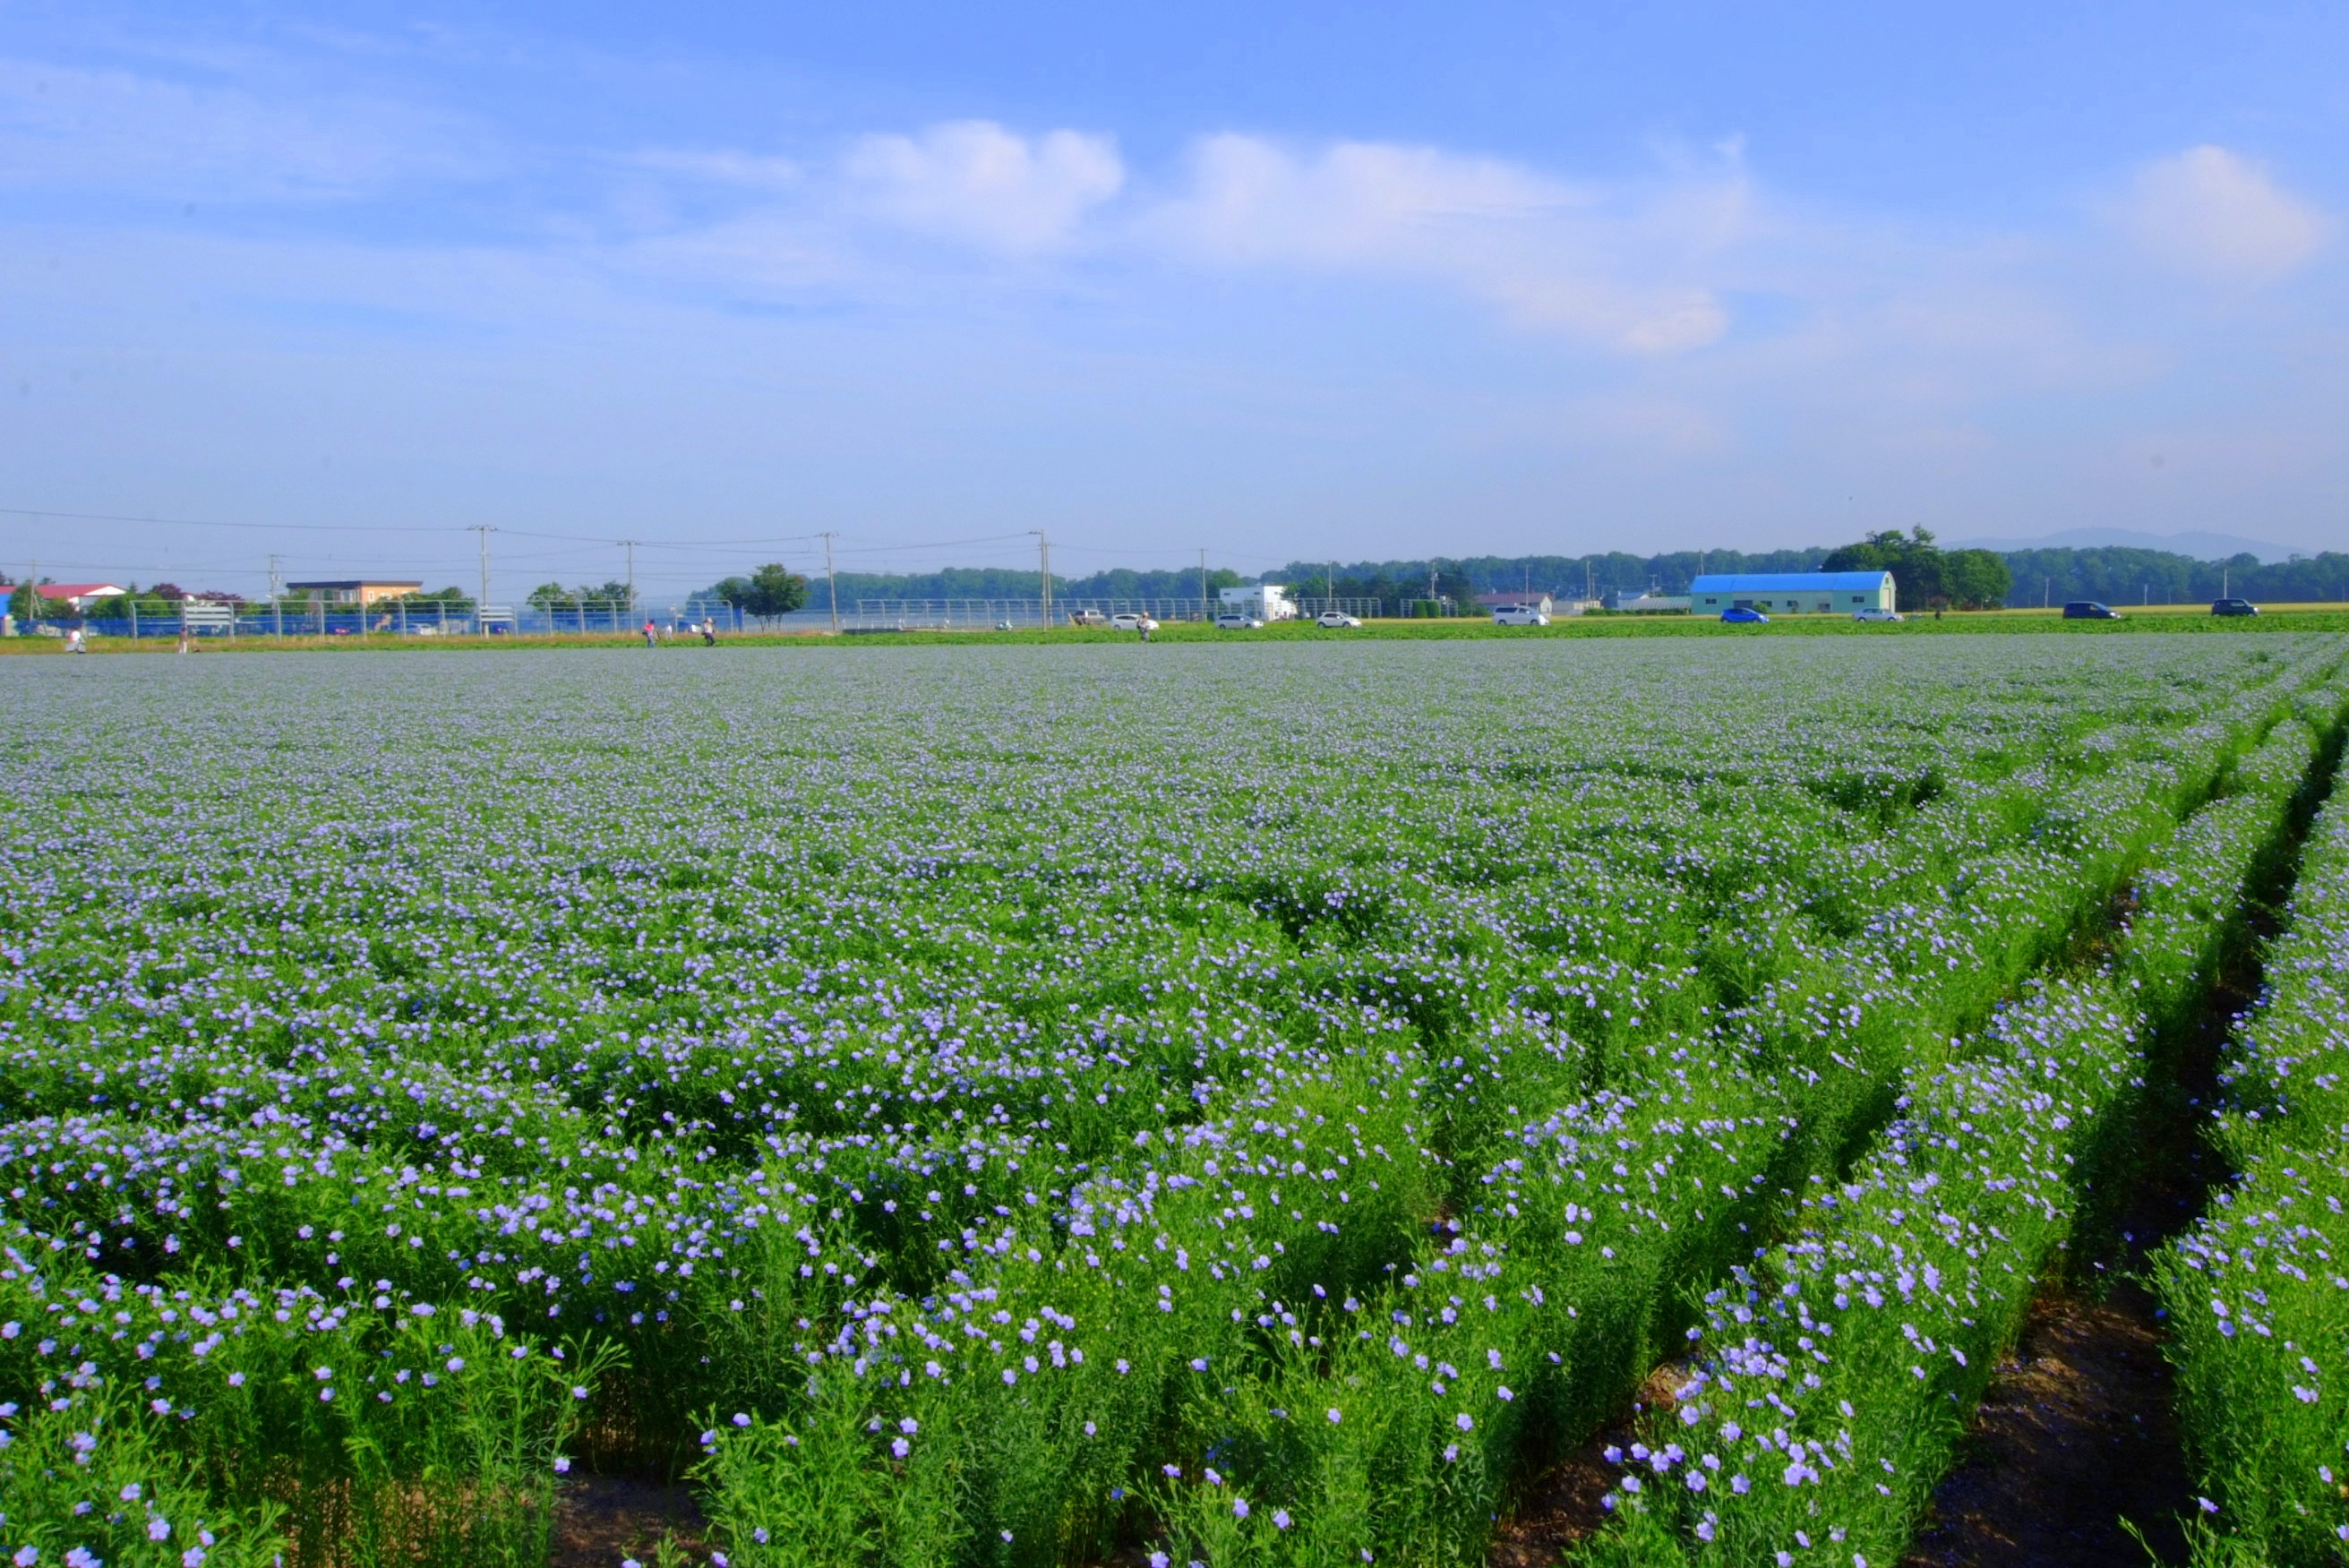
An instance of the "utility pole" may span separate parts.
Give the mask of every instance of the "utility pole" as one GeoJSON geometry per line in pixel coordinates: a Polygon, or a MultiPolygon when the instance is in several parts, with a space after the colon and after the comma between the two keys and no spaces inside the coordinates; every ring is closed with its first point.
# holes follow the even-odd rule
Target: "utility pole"
{"type": "Polygon", "coordinates": [[[1203,547],[1199,552],[1199,576],[1201,593],[1202,617],[1204,621],[1210,618],[1206,563],[1206,552],[1203,547]]]}
{"type": "Polygon", "coordinates": [[[836,635],[841,631],[836,577],[833,565],[833,541],[836,533],[826,530],[821,535],[824,542],[826,574],[833,631],[836,635]]]}
{"type": "Polygon", "coordinates": [[[634,549],[639,542],[632,540],[618,541],[626,552],[626,580],[627,603],[632,615],[636,605],[633,557],[634,549]]]}
{"type": "Polygon", "coordinates": [[[280,569],[281,556],[273,552],[268,557],[269,594],[272,607],[274,634],[283,639],[282,612],[282,585],[280,569]]]}
{"type": "Polygon", "coordinates": [[[487,631],[486,615],[489,603],[490,583],[490,548],[489,534],[495,531],[494,525],[468,525],[468,531],[476,532],[480,537],[480,579],[475,617],[477,633],[485,634],[487,631]]]}
{"type": "Polygon", "coordinates": [[[2043,610],[2052,606],[2052,576],[2043,576],[2043,610]]]}
{"type": "Polygon", "coordinates": [[[1040,601],[1041,624],[1048,628],[1052,624],[1052,586],[1049,553],[1049,542],[1044,530],[1030,530],[1039,541],[1040,561],[1040,601]]]}

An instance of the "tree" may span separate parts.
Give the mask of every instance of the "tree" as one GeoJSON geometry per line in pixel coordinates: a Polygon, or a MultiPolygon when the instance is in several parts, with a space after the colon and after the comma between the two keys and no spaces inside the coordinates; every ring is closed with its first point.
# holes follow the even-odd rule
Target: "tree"
{"type": "Polygon", "coordinates": [[[2004,559],[1987,550],[1969,549],[1947,552],[1941,560],[1942,589],[1955,607],[1963,610],[1984,610],[2003,606],[2013,587],[2013,573],[2004,559]]]}
{"type": "Polygon", "coordinates": [[[714,591],[724,603],[744,613],[762,619],[789,614],[804,606],[808,597],[808,582],[803,576],[792,573],[779,563],[768,563],[758,567],[749,578],[730,577],[718,583],[714,591]]]}
{"type": "Polygon", "coordinates": [[[1985,608],[2002,602],[2004,588],[1986,599],[1977,592],[1992,586],[1992,573],[1974,557],[1988,561],[2003,574],[2004,564],[1988,552],[1966,551],[1949,556],[1940,550],[1930,531],[1916,526],[1906,536],[1897,530],[1880,531],[1829,554],[1820,571],[1889,571],[1894,577],[1897,603],[1902,609],[1938,608],[1954,604],[1961,608],[1985,608]],[[1962,558],[1967,562],[1962,583],[1953,574],[1953,566],[1962,558]]]}
{"type": "Polygon", "coordinates": [[[736,611],[745,611],[751,594],[750,580],[738,575],[719,580],[708,592],[736,611]]]}
{"type": "Polygon", "coordinates": [[[531,591],[526,602],[533,607],[545,612],[566,611],[577,608],[577,598],[558,582],[548,582],[531,591]]]}

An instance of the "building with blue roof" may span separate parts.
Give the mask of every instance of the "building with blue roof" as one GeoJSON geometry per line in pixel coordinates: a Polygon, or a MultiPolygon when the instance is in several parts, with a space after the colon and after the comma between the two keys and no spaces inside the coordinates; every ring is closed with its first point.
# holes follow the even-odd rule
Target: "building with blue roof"
{"type": "Polygon", "coordinates": [[[1691,592],[1692,614],[1717,615],[1735,606],[1774,614],[1849,614],[1867,609],[1892,610],[1896,607],[1894,579],[1889,570],[1780,573],[1705,574],[1695,577],[1691,592]]]}

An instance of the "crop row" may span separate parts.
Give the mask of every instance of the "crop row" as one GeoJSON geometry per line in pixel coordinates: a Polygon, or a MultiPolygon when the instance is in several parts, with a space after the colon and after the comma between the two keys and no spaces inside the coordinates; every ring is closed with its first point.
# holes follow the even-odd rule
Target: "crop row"
{"type": "Polygon", "coordinates": [[[1524,1466],[1607,1409],[1676,1328],[1676,1293],[1741,1257],[1913,1066],[1973,1033],[2339,654],[2327,641],[2276,638],[2258,647],[1893,660],[1899,692],[1870,699],[1806,649],[1774,655],[1775,687],[1702,651],[1569,669],[1513,651],[1298,653],[1237,683],[1202,649],[1185,666],[882,656],[740,691],[574,689],[576,665],[546,661],[523,686],[348,690],[366,673],[287,664],[267,718],[233,724],[212,668],[171,672],[164,695],[107,679],[44,687],[9,722],[46,724],[17,766],[24,823],[6,847],[0,1326],[10,1450],[73,1483],[8,1508],[41,1562],[77,1543],[114,1562],[259,1554],[282,1533],[302,1561],[529,1561],[541,1547],[557,1462],[693,1461],[736,1561],[1058,1562],[1143,1532],[1215,1553],[1472,1556],[1524,1466]],[[1561,701],[1631,717],[1578,744],[1526,743],[1527,709],[1561,701]],[[1133,765],[1067,762],[1106,722],[1133,765]],[[124,766],[122,725],[181,733],[124,766]],[[1276,742],[1247,725],[1268,707],[1295,717],[1276,742]]]}
{"type": "Polygon", "coordinates": [[[2349,1090],[2342,1081],[2349,1070],[2349,806],[2336,787],[2309,834],[2281,932],[2264,954],[2262,995],[2240,1024],[2225,1074],[2230,1104],[2210,1130],[2240,1179],[2215,1192],[2208,1213],[2158,1257],[2158,1284],[2172,1328],[2181,1427],[2204,1499],[2195,1561],[2293,1565],[2340,1562],[2349,1542],[2349,1090]]]}
{"type": "MultiPolygon", "coordinates": [[[[1848,1175],[1808,1195],[1795,1231],[1713,1295],[1674,1397],[1629,1449],[1609,1450],[1624,1473],[1608,1501],[1620,1522],[1588,1554],[1606,1564],[1771,1563],[1851,1565],[1898,1562],[1992,1373],[2048,1270],[2058,1267],[2082,1221],[2129,1173],[2128,1138],[2158,1043],[2180,1030],[2213,977],[2250,883],[2284,834],[2292,799],[2318,754],[2319,731],[2294,719],[2231,772],[2226,794],[2195,815],[2133,878],[2130,918],[2100,965],[2040,983],[1943,1065],[1911,1068],[1897,1118],[1848,1175]]],[[[2313,709],[2328,734],[2339,719],[2337,696],[2313,709]]]]}

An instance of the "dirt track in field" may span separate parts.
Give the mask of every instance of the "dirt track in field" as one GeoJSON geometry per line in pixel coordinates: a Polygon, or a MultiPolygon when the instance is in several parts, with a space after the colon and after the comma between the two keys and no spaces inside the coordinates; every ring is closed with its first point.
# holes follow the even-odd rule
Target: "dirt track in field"
{"type": "Polygon", "coordinates": [[[2027,1565],[2142,1565],[2147,1556],[2121,1523],[2133,1521],[2165,1563],[2185,1561],[2185,1542],[2176,1519],[2195,1505],[2170,1413],[2170,1371],[2164,1359],[2151,1297],[2135,1285],[2123,1285],[2100,1305],[2054,1299],[2035,1305],[2013,1353],[2001,1365],[1976,1416],[1960,1462],[1937,1490],[1930,1512],[1904,1562],[1904,1568],[2023,1568],[2027,1565]]]}

